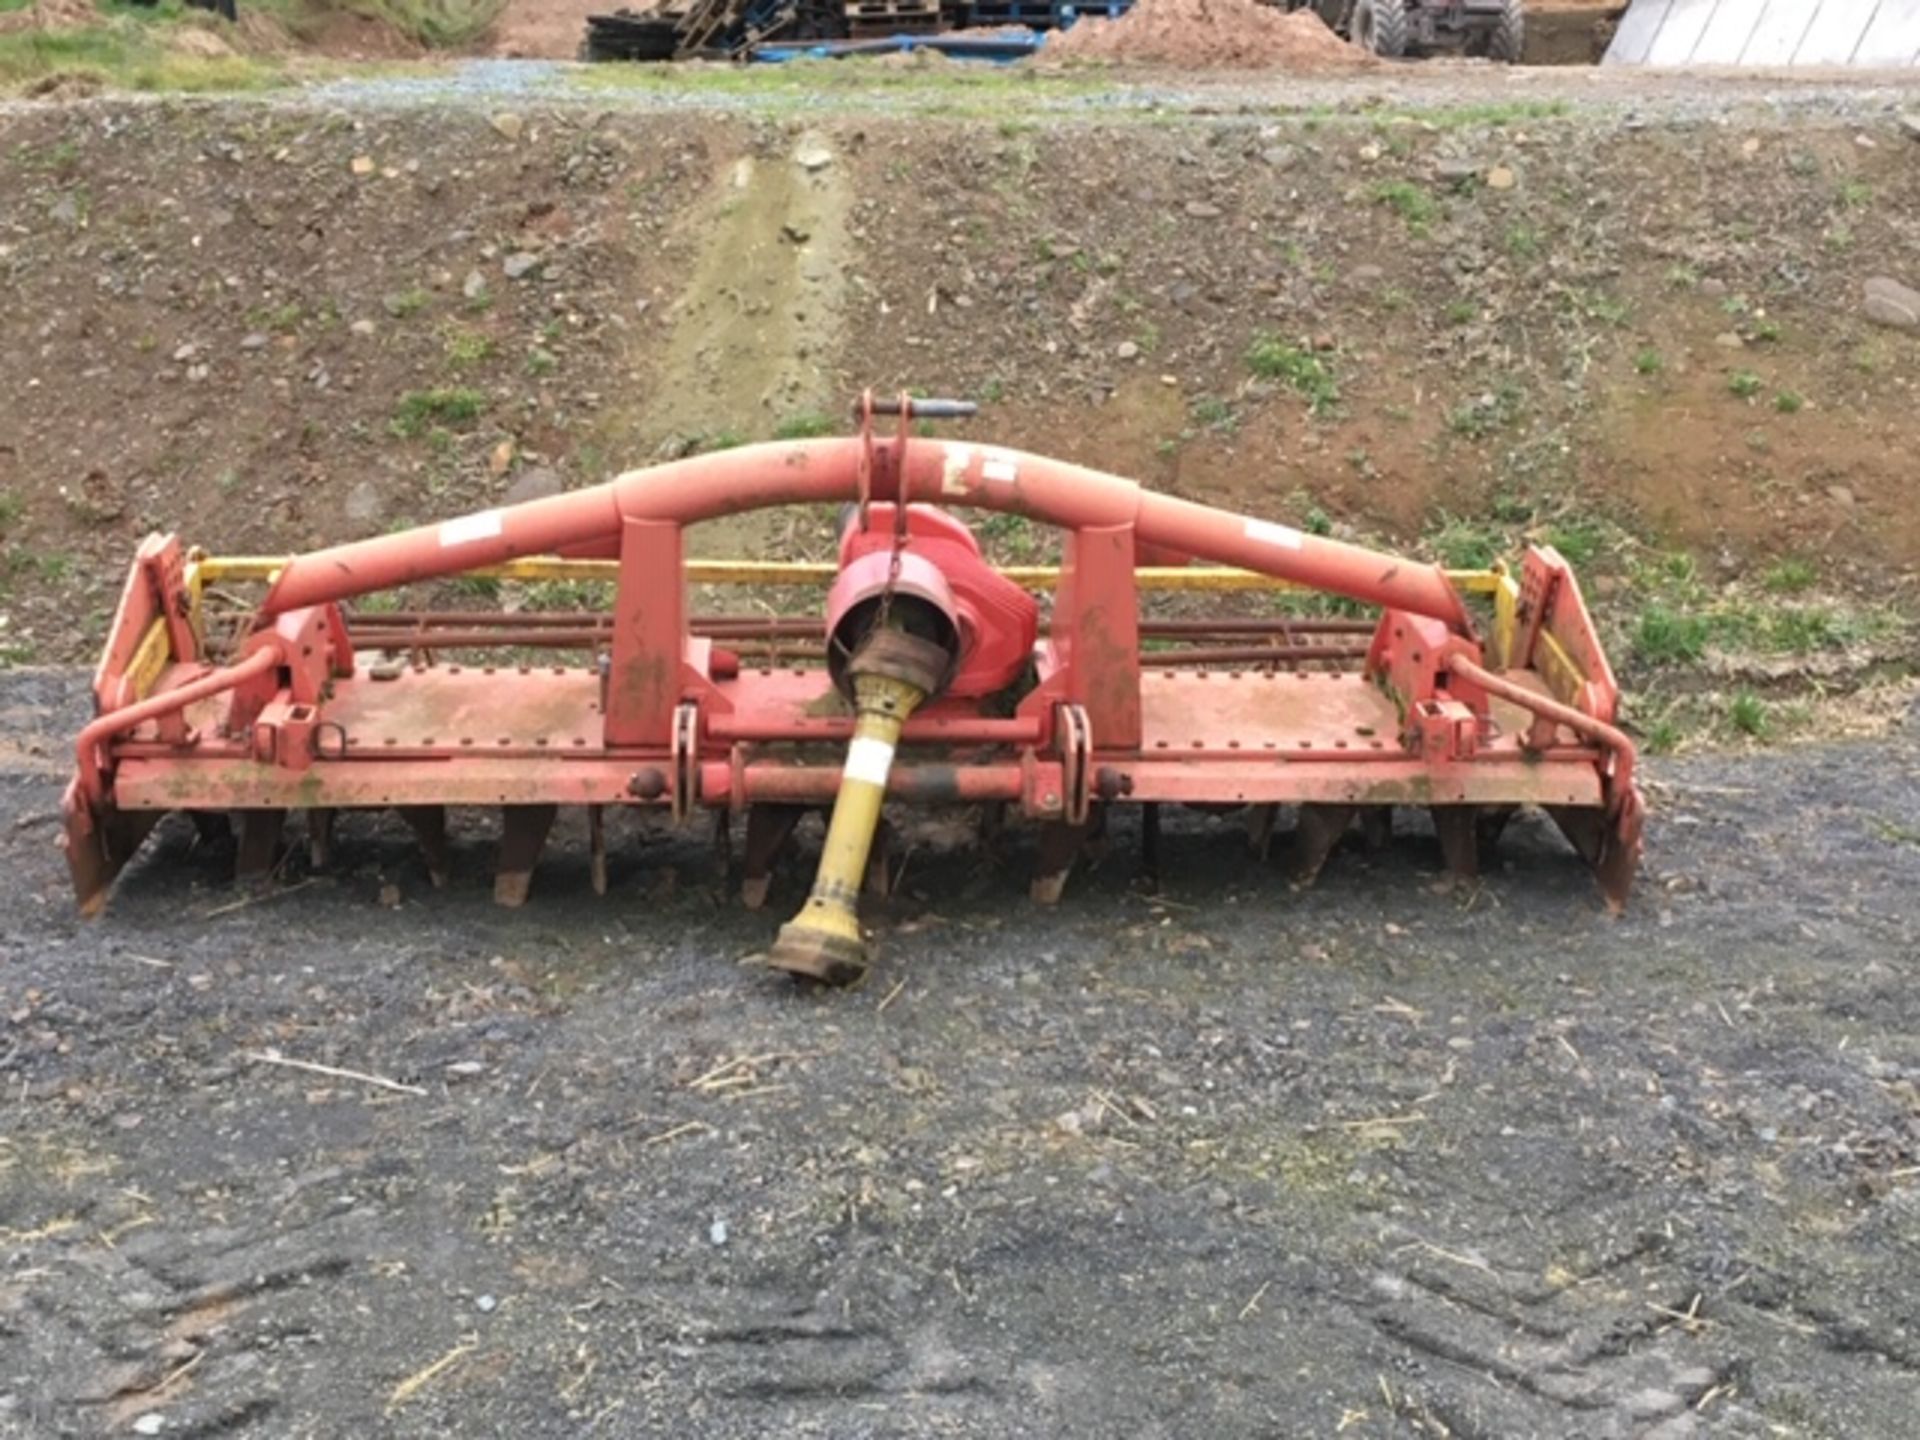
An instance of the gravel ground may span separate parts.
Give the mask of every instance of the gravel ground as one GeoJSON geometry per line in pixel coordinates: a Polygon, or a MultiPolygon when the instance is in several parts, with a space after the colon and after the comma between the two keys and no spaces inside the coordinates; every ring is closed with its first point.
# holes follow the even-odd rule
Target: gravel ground
{"type": "Polygon", "coordinates": [[[1247,855],[1231,820],[1190,817],[1168,836],[1161,889],[1144,889],[1125,839],[1052,910],[1021,902],[1022,855],[923,849],[879,925],[885,955],[866,989],[813,995],[739,965],[802,892],[792,873],[761,916],[733,908],[706,842],[655,829],[618,832],[611,897],[593,902],[578,836],[551,851],[527,910],[495,911],[477,819],[452,889],[434,894],[399,832],[368,817],[344,828],[340,869],[237,895],[185,824],[168,822],[96,924],[72,917],[49,821],[85,685],[65,671],[0,676],[0,712],[16,742],[0,765],[0,856],[14,878],[0,906],[0,1430],[22,1435],[789,1435],[1910,1436],[1920,1352],[1913,1273],[1920,1256],[1919,750],[1913,724],[1878,744],[1689,758],[1656,767],[1649,870],[1628,916],[1605,920],[1583,872],[1545,824],[1516,825],[1490,878],[1469,892],[1442,885],[1431,835],[1410,818],[1388,852],[1343,854],[1305,894],[1247,855]],[[382,1076],[405,1090],[262,1063],[265,1053],[382,1076]]]}

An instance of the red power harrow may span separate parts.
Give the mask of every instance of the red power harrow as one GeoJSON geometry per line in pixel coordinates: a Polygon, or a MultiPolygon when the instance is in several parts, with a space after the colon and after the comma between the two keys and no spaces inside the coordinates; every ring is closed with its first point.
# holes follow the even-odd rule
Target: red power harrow
{"type": "Polygon", "coordinates": [[[1591,866],[1611,907],[1624,903],[1638,859],[1643,818],[1631,742],[1614,723],[1619,693],[1568,565],[1550,548],[1530,549],[1519,571],[1452,572],[1150,491],[1120,478],[997,446],[914,436],[913,422],[971,414],[963,402],[865,399],[857,436],[752,446],[628,473],[605,485],[283,560],[219,560],[154,535],[140,547],[94,681],[98,716],[77,738],[77,773],[64,799],[65,847],[81,909],[92,914],[158,817],[182,809],[204,825],[234,819],[241,874],[271,870],[288,810],[303,810],[318,863],[340,810],[394,810],[414,830],[436,885],[448,874],[447,806],[502,808],[496,898],[520,904],[559,805],[586,807],[595,887],[605,889],[605,807],[745,815],[744,894],[757,905],[800,815],[833,807],[813,894],[768,955],[779,968],[842,983],[865,970],[857,897],[887,873],[882,800],[1016,809],[1039,827],[1033,897],[1052,901],[1110,806],[1140,805],[1149,840],[1163,803],[1243,807],[1263,853],[1281,806],[1295,807],[1294,872],[1309,880],[1355,822],[1378,836],[1396,806],[1427,806],[1449,867],[1465,875],[1517,806],[1541,806],[1591,866]],[[848,502],[837,566],[713,565],[684,557],[688,524],[777,504],[848,502]],[[612,580],[611,612],[349,612],[342,602],[402,586],[471,573],[612,580]],[[1378,619],[1143,615],[1142,591],[1319,591],[1380,608],[1378,619]],[[830,584],[822,620],[690,616],[690,580],[830,584]],[[1059,569],[993,567],[947,504],[1018,514],[1064,531],[1059,569]],[[217,659],[203,596],[209,585],[266,580],[260,606],[217,659]],[[588,652],[591,664],[530,665],[513,658],[536,646],[588,652]],[[897,432],[876,434],[875,414],[898,415],[897,432]]]}

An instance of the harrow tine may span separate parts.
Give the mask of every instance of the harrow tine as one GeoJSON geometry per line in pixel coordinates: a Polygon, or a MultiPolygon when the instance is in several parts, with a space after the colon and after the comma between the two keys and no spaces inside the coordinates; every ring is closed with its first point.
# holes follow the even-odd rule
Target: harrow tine
{"type": "Polygon", "coordinates": [[[1483,855],[1491,855],[1497,847],[1505,829],[1517,810],[1517,806],[1505,805],[1490,805],[1481,807],[1476,826],[1478,847],[1483,855]]]}
{"type": "Polygon", "coordinates": [[[1478,877],[1477,823],[1478,807],[1470,805],[1437,805],[1429,808],[1445,863],[1455,880],[1470,881],[1478,877]]]}
{"type": "Polygon", "coordinates": [[[1371,852],[1379,853],[1390,847],[1393,833],[1393,807],[1389,805],[1369,805],[1360,808],[1359,821],[1365,846],[1371,852]]]}
{"type": "Polygon", "coordinates": [[[235,880],[246,881],[264,878],[272,873],[276,861],[286,812],[276,809],[246,809],[239,812],[239,837],[235,860],[235,880]]]}
{"type": "Polygon", "coordinates": [[[113,878],[133,855],[160,818],[160,811],[124,812],[110,809],[97,823],[96,831],[85,844],[69,844],[68,859],[82,914],[91,917],[99,914],[105,905],[113,878]]]}
{"type": "Polygon", "coordinates": [[[1247,807],[1246,820],[1249,849],[1262,863],[1270,857],[1272,838],[1278,818],[1279,806],[1274,804],[1261,804],[1247,807]]]}
{"type": "Polygon", "coordinates": [[[496,904],[515,909],[524,904],[529,894],[533,870],[557,814],[557,805],[553,804],[507,805],[502,809],[503,827],[495,878],[494,897],[496,904]]]}
{"type": "Polygon", "coordinates": [[[774,870],[788,850],[796,826],[807,811],[806,806],[764,803],[748,806],[741,888],[742,903],[748,910],[762,909],[768,897],[774,870]]]}
{"type": "Polygon", "coordinates": [[[193,810],[188,812],[196,833],[196,846],[214,848],[223,847],[233,842],[234,834],[229,815],[224,811],[193,810]]]}
{"type": "Polygon", "coordinates": [[[1589,865],[1598,865],[1603,832],[1603,817],[1595,811],[1565,806],[1547,806],[1547,811],[1567,840],[1589,865]]]}
{"type": "Polygon", "coordinates": [[[1030,897],[1035,903],[1057,904],[1074,864],[1101,828],[1101,811],[1096,808],[1087,820],[1076,824],[1062,821],[1045,822],[1039,827],[1033,876],[1030,882],[1030,897]]]}
{"type": "Polygon", "coordinates": [[[307,811],[305,816],[310,865],[313,870],[323,870],[330,864],[335,816],[337,812],[329,808],[314,808],[307,811]]]}
{"type": "Polygon", "coordinates": [[[590,804],[587,808],[589,836],[589,864],[591,885],[596,895],[603,896],[607,893],[608,883],[607,849],[605,835],[604,806],[590,804]]]}
{"type": "Polygon", "coordinates": [[[421,850],[432,887],[441,890],[447,885],[451,867],[447,838],[445,807],[436,805],[396,806],[396,812],[411,830],[421,850]]]}
{"type": "Polygon", "coordinates": [[[877,822],[863,878],[863,893],[883,900],[891,895],[894,878],[897,872],[896,858],[900,849],[897,829],[883,817],[877,822]]]}
{"type": "Polygon", "coordinates": [[[1308,887],[1314,883],[1335,846],[1353,823],[1357,807],[1350,804],[1304,803],[1298,807],[1293,864],[1295,883],[1308,887]]]}
{"type": "Polygon", "coordinates": [[[991,801],[980,804],[977,814],[977,837],[982,846],[992,850],[1003,837],[1007,828],[1006,818],[1008,805],[1002,801],[991,801]]]}
{"type": "Polygon", "coordinates": [[[1631,846],[1619,843],[1615,836],[1612,822],[1605,813],[1597,810],[1564,806],[1546,806],[1546,810],[1568,840],[1593,870],[1610,912],[1618,914],[1623,910],[1632,882],[1638,859],[1631,846]]]}

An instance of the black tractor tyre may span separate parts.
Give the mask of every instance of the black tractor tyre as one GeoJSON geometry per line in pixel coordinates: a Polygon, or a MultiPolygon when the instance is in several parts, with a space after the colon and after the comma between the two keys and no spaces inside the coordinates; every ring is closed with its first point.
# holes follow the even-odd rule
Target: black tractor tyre
{"type": "Polygon", "coordinates": [[[1411,23],[1405,0],[1355,0],[1349,27],[1351,41],[1359,47],[1384,58],[1402,58],[1408,53],[1411,35],[1411,23]]]}
{"type": "Polygon", "coordinates": [[[1523,58],[1525,37],[1524,0],[1504,0],[1503,9],[1497,21],[1488,31],[1485,43],[1485,54],[1497,63],[1516,64],[1523,58]]]}

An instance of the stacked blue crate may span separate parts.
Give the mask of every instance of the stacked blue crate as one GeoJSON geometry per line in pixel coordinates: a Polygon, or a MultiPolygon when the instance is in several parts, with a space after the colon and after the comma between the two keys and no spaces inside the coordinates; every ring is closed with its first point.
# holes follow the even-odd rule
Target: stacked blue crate
{"type": "Polygon", "coordinates": [[[1042,30],[1067,28],[1080,18],[1086,17],[1106,19],[1117,18],[1131,8],[1132,0],[970,0],[963,8],[965,28],[977,28],[1019,25],[1042,30]]]}

